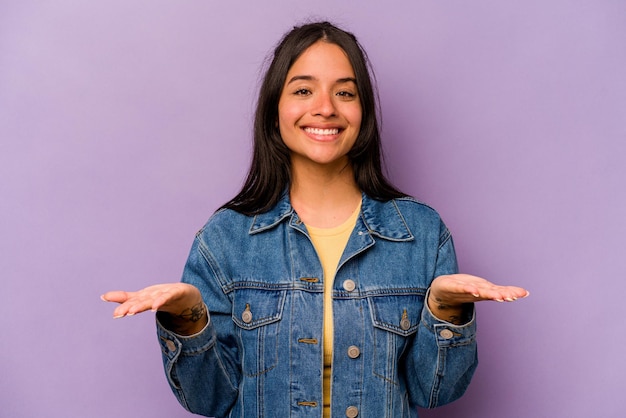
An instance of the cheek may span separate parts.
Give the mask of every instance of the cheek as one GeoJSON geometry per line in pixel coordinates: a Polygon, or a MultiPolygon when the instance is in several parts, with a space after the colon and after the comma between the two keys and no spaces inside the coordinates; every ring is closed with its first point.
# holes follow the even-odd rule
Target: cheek
{"type": "Polygon", "coordinates": [[[356,129],[360,129],[362,118],[362,112],[360,107],[353,109],[346,115],[349,120],[351,125],[355,127],[356,129]]]}
{"type": "Polygon", "coordinates": [[[292,107],[279,104],[278,111],[278,115],[276,125],[283,140],[283,142],[286,138],[288,142],[292,134],[294,127],[295,119],[292,107]]]}
{"type": "Polygon", "coordinates": [[[297,106],[290,103],[286,103],[281,101],[278,107],[278,119],[280,124],[284,124],[291,125],[298,120],[298,116],[300,113],[297,106]]]}
{"type": "Polygon", "coordinates": [[[359,102],[352,102],[343,104],[339,109],[343,117],[353,126],[359,127],[362,119],[362,108],[359,102]]]}
{"type": "Polygon", "coordinates": [[[354,124],[359,128],[360,128],[362,120],[362,115],[359,111],[358,115],[355,116],[355,119],[354,124]]]}
{"type": "Polygon", "coordinates": [[[280,130],[282,133],[283,129],[285,129],[288,124],[288,120],[290,119],[289,115],[284,109],[279,106],[278,114],[277,118],[276,125],[280,130]]]}

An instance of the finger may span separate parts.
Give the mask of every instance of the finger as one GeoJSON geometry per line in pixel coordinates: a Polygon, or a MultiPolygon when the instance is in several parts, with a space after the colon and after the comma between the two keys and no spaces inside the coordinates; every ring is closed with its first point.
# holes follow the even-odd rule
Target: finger
{"type": "Polygon", "coordinates": [[[113,313],[113,318],[120,318],[126,316],[131,316],[146,310],[150,309],[152,303],[151,300],[144,291],[134,292],[115,291],[113,292],[109,292],[103,295],[102,299],[106,301],[119,303],[120,305],[116,307],[113,313]]]}
{"type": "Polygon", "coordinates": [[[519,287],[513,286],[505,286],[499,290],[502,297],[505,301],[511,302],[521,298],[527,297],[529,293],[524,289],[519,287]]]}
{"type": "Polygon", "coordinates": [[[100,297],[102,301],[109,302],[123,303],[126,301],[130,298],[133,292],[119,291],[109,291],[111,292],[107,292],[100,297]]]}
{"type": "Polygon", "coordinates": [[[514,300],[522,299],[528,297],[530,294],[530,292],[523,288],[517,287],[511,287],[509,288],[510,296],[505,300],[509,301],[509,298],[512,298],[514,302],[514,300]]]}
{"type": "Polygon", "coordinates": [[[151,300],[140,300],[134,299],[132,300],[121,304],[114,310],[113,317],[116,319],[121,318],[127,316],[132,316],[139,313],[150,310],[152,305],[151,300]]]}
{"type": "Polygon", "coordinates": [[[522,288],[511,286],[499,286],[494,288],[488,289],[484,289],[480,291],[480,298],[484,300],[493,300],[499,302],[513,302],[519,299],[525,298],[529,295],[528,291],[522,288]]]}
{"type": "Polygon", "coordinates": [[[156,311],[176,297],[177,293],[167,286],[152,286],[133,293],[130,298],[116,309],[115,314],[116,317],[126,316],[130,316],[147,311],[156,311]]]}
{"type": "Polygon", "coordinates": [[[137,314],[147,311],[151,311],[152,309],[153,301],[150,299],[146,300],[144,300],[136,302],[130,307],[129,308],[126,314],[127,316],[131,316],[137,314]]]}

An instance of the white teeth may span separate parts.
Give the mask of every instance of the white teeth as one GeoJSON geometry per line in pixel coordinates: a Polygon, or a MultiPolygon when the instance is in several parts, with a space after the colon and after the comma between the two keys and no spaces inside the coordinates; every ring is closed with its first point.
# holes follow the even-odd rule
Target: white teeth
{"type": "Polygon", "coordinates": [[[339,129],[335,128],[331,129],[309,128],[305,128],[305,131],[312,134],[319,135],[335,135],[339,133],[339,129]]]}

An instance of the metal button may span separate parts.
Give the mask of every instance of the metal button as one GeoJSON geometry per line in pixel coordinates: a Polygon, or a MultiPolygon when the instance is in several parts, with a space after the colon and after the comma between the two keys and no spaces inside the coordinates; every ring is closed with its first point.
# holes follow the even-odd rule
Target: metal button
{"type": "Polygon", "coordinates": [[[400,322],[400,328],[405,331],[406,331],[411,327],[411,323],[409,317],[408,319],[408,314],[406,308],[403,312],[401,321],[400,322]]]}
{"type": "Polygon", "coordinates": [[[175,342],[171,340],[167,340],[166,343],[166,345],[168,349],[170,352],[174,352],[176,349],[177,348],[175,342]]]}
{"type": "Polygon", "coordinates": [[[454,335],[454,334],[451,330],[447,329],[442,329],[439,334],[442,338],[447,339],[451,339],[454,335]]]}
{"type": "Polygon", "coordinates": [[[360,349],[356,346],[353,345],[348,348],[348,355],[351,359],[355,359],[359,357],[360,355],[360,349]]]}
{"type": "Polygon", "coordinates": [[[346,291],[351,292],[356,288],[356,285],[354,281],[350,279],[348,279],[343,282],[343,287],[346,291]]]}
{"type": "Polygon", "coordinates": [[[400,328],[405,331],[406,331],[411,327],[411,323],[409,319],[407,318],[403,318],[400,323],[400,328]]]}
{"type": "Polygon", "coordinates": [[[246,303],[246,307],[243,313],[242,314],[242,319],[244,323],[248,324],[252,322],[252,318],[253,318],[252,314],[250,310],[250,305],[246,303]]]}
{"type": "Polygon", "coordinates": [[[346,409],[346,417],[350,418],[354,418],[358,416],[358,408],[354,406],[351,406],[346,409]]]}

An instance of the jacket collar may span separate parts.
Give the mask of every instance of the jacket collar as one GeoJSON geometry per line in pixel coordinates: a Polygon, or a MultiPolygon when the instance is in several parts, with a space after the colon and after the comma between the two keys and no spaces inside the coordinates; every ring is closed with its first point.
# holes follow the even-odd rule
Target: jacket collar
{"type": "MultiPolygon", "coordinates": [[[[360,218],[366,231],[381,238],[396,241],[408,241],[413,239],[413,235],[408,227],[395,199],[387,201],[381,201],[372,199],[363,192],[360,218]]],[[[255,216],[249,231],[250,234],[254,234],[269,230],[273,228],[282,222],[288,220],[293,224],[298,225],[302,224],[297,214],[291,205],[288,192],[286,192],[275,206],[267,212],[255,216]]],[[[359,222],[357,222],[357,228],[359,228],[359,222]]]]}

